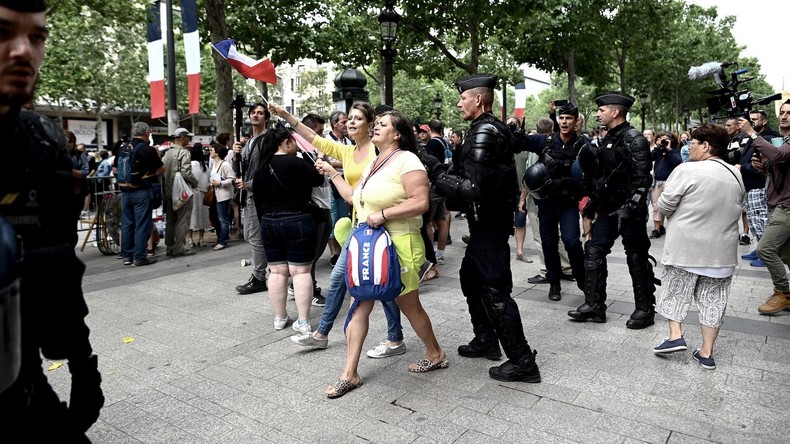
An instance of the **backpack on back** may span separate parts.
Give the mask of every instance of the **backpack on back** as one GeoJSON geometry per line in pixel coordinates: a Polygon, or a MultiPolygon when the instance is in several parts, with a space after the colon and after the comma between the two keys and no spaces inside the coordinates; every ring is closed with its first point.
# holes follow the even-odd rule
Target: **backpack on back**
{"type": "MultiPolygon", "coordinates": [[[[401,271],[396,249],[389,234],[383,226],[373,228],[363,223],[351,232],[348,249],[345,278],[349,294],[355,299],[348,313],[345,326],[347,326],[359,301],[377,300],[382,301],[391,301],[398,297],[402,290],[401,271]]],[[[385,304],[385,309],[390,308],[385,304]]]]}
{"type": "Polygon", "coordinates": [[[143,144],[141,143],[136,146],[132,146],[131,143],[127,143],[118,151],[116,182],[121,189],[134,189],[138,188],[140,182],[139,178],[134,176],[133,171],[135,163],[135,156],[143,144]]]}

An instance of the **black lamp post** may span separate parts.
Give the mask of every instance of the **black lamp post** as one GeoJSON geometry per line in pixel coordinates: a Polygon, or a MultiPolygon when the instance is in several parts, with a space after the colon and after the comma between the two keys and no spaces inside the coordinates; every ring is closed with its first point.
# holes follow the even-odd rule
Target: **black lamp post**
{"type": "Polygon", "coordinates": [[[687,130],[689,125],[691,114],[691,110],[687,108],[683,108],[682,111],[684,119],[684,126],[683,131],[687,130]]]}
{"type": "Polygon", "coordinates": [[[392,49],[392,43],[396,40],[397,34],[397,27],[401,17],[394,10],[394,0],[385,0],[385,7],[378,16],[378,20],[380,25],[381,38],[384,46],[380,53],[383,59],[383,65],[385,88],[385,104],[393,107],[393,62],[398,50],[392,49]]]}
{"type": "Polygon", "coordinates": [[[433,102],[435,110],[436,120],[440,120],[441,111],[442,103],[442,99],[438,92],[437,92],[433,102]]]}
{"type": "Polygon", "coordinates": [[[643,134],[645,130],[646,110],[647,106],[651,101],[651,97],[646,93],[644,92],[640,94],[639,98],[641,105],[641,120],[642,122],[641,127],[643,134]]]}

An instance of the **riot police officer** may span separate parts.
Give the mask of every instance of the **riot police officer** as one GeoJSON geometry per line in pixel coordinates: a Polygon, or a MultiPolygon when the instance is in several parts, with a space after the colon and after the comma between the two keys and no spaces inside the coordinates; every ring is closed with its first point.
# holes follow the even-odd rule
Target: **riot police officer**
{"type": "Polygon", "coordinates": [[[557,111],[559,130],[552,135],[525,135],[522,131],[514,136],[517,151],[530,151],[539,154],[539,161],[526,170],[523,180],[531,195],[536,199],[540,229],[541,243],[547,272],[546,277],[550,284],[548,299],[558,302],[561,298],[561,287],[560,280],[563,276],[560,260],[559,247],[560,235],[567,252],[573,275],[580,289],[584,290],[584,255],[580,237],[578,202],[583,196],[582,184],[572,176],[572,167],[581,148],[587,144],[585,139],[577,135],[576,127],[579,117],[579,111],[573,103],[566,103],[557,111]]]}
{"type": "Polygon", "coordinates": [[[470,233],[468,246],[460,268],[460,284],[468,304],[475,336],[471,342],[458,348],[459,355],[466,357],[484,357],[496,361],[501,358],[500,342],[508,359],[505,363],[489,369],[490,378],[506,381],[540,382],[540,373],[535,360],[536,352],[531,350],[525,337],[517,305],[511,296],[512,280],[510,265],[509,236],[513,234],[513,199],[518,191],[513,152],[510,143],[510,134],[506,126],[491,113],[493,91],[498,77],[484,74],[475,74],[460,79],[455,84],[461,96],[457,105],[464,119],[472,122],[461,149],[461,175],[451,175],[443,171],[437,175],[437,191],[447,199],[449,208],[466,213],[470,233]]]}
{"type": "Polygon", "coordinates": [[[598,147],[586,146],[580,151],[579,161],[590,200],[583,210],[584,217],[596,220],[592,227],[591,238],[585,245],[585,303],[567,313],[573,320],[601,322],[606,322],[606,279],[608,274],[606,260],[617,237],[621,235],[632,283],[636,308],[625,325],[632,329],[641,329],[654,324],[655,281],[649,254],[650,243],[645,229],[648,217],[646,198],[652,182],[650,148],[646,138],[626,121],[626,115],[635,99],[628,95],[614,92],[603,94],[596,98],[598,108],[597,117],[600,123],[610,130],[598,147]]]}
{"type": "MultiPolygon", "coordinates": [[[[8,282],[18,281],[19,319],[19,363],[16,378],[0,395],[0,415],[3,425],[3,438],[18,437],[26,442],[52,440],[73,443],[90,443],[84,433],[97,419],[104,402],[97,362],[89,340],[89,330],[84,321],[88,311],[81,288],[84,265],[76,256],[74,248],[77,242],[76,223],[72,206],[77,183],[71,174],[72,164],[66,149],[65,133],[52,120],[30,112],[21,112],[21,107],[32,100],[34,86],[44,55],[47,33],[44,0],[0,0],[0,16],[5,32],[0,40],[0,134],[5,135],[4,148],[14,151],[20,157],[5,167],[3,179],[0,183],[0,215],[14,232],[15,245],[9,245],[7,233],[2,236],[4,261],[13,261],[16,267],[4,262],[1,288],[16,291],[8,282]],[[50,359],[67,359],[72,377],[71,398],[67,408],[48,383],[42,368],[41,354],[50,359]],[[52,282],[57,282],[58,291],[52,291],[52,282]],[[17,272],[18,276],[8,276],[9,272],[17,272]]],[[[6,329],[7,317],[3,315],[1,329],[6,329]]]]}

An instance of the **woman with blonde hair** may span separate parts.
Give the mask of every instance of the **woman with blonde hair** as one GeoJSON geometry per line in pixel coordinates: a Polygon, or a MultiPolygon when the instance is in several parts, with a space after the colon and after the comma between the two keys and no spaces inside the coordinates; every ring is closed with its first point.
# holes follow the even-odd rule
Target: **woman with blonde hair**
{"type": "MultiPolygon", "coordinates": [[[[387,111],[377,119],[372,141],[379,148],[379,154],[367,168],[358,184],[354,187],[338,179],[335,170],[329,163],[322,161],[315,163],[318,170],[332,179],[344,199],[352,201],[357,219],[373,227],[384,226],[388,231],[397,250],[399,263],[403,271],[401,277],[404,288],[395,301],[407,318],[426,348],[424,357],[409,366],[408,371],[420,373],[449,367],[446,354],[437,341],[429,318],[419,300],[419,270],[425,259],[424,246],[420,232],[422,224],[422,215],[429,207],[429,184],[426,171],[416,154],[416,142],[408,119],[397,111],[387,111]]],[[[346,366],[340,378],[325,391],[328,398],[337,398],[363,384],[357,370],[361,349],[368,331],[370,314],[374,305],[373,301],[359,301],[358,307],[353,313],[346,331],[348,343],[346,366]]]]}

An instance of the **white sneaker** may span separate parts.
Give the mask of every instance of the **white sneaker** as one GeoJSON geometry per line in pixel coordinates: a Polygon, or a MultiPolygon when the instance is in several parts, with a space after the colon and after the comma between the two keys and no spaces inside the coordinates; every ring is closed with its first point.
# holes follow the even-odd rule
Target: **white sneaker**
{"type": "Polygon", "coordinates": [[[274,326],[275,330],[280,330],[284,329],[287,324],[290,320],[290,319],[286,314],[286,318],[280,318],[276,316],[275,315],[274,322],[274,326]]]}
{"type": "Polygon", "coordinates": [[[387,340],[384,340],[377,346],[373,349],[367,351],[367,356],[371,358],[384,358],[402,354],[406,352],[406,346],[404,341],[399,345],[395,347],[390,347],[387,340]]]}
{"type": "Polygon", "coordinates": [[[437,257],[437,264],[440,265],[444,265],[445,263],[445,259],[442,255],[442,257],[437,257]]]}
{"type": "Polygon", "coordinates": [[[293,330],[303,335],[311,333],[311,325],[308,320],[302,321],[303,320],[298,320],[292,323],[292,328],[293,330]]]}
{"type": "Polygon", "coordinates": [[[287,290],[287,294],[289,299],[295,299],[295,294],[294,290],[293,283],[289,283],[288,289],[287,290]]]}
{"type": "Polygon", "coordinates": [[[191,239],[187,239],[187,246],[190,250],[191,249],[195,248],[195,244],[193,240],[191,239]]]}

